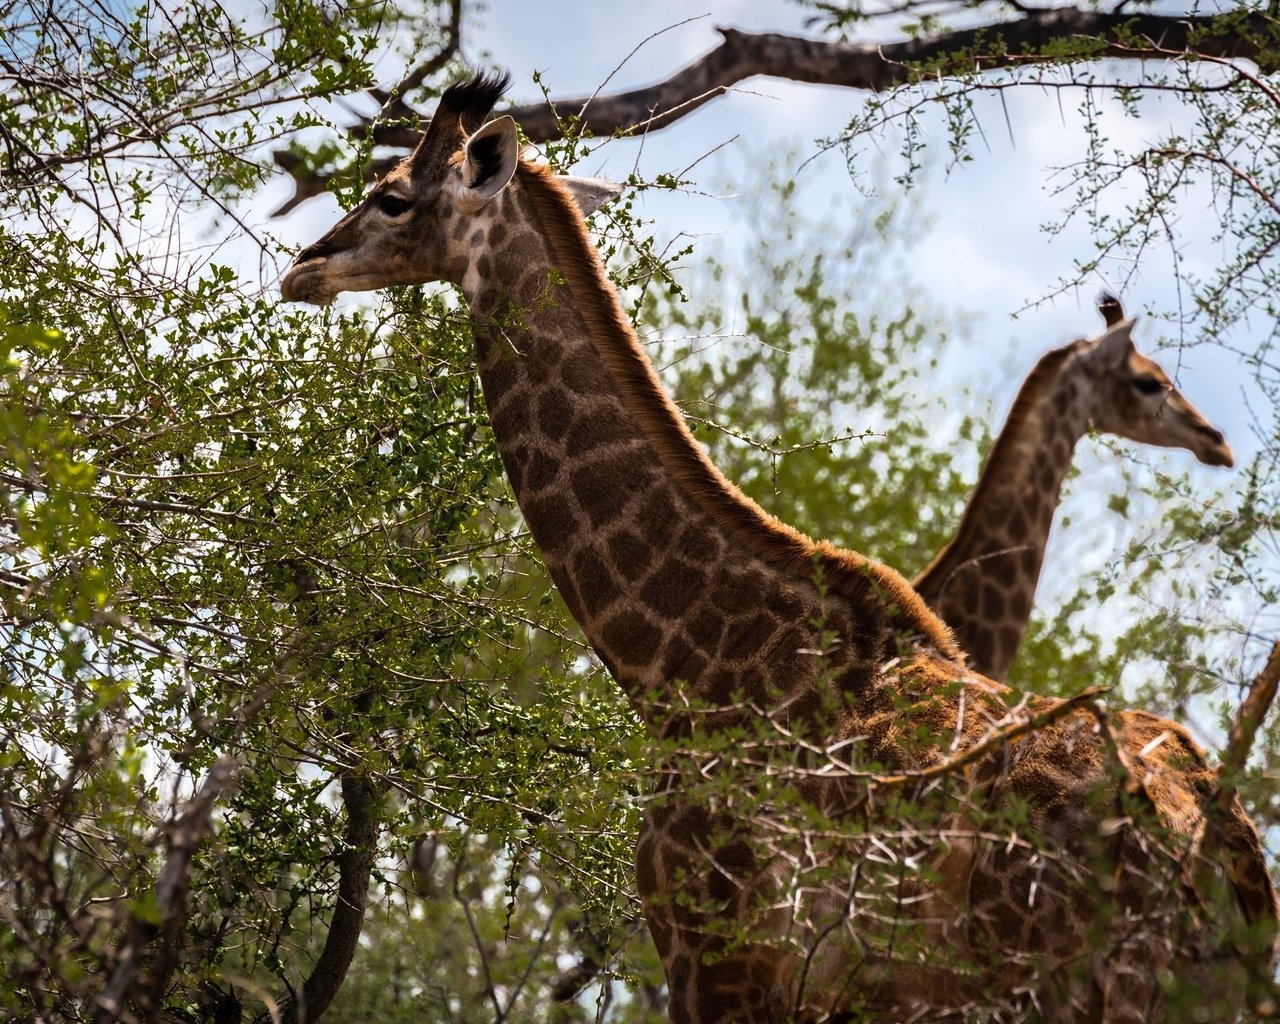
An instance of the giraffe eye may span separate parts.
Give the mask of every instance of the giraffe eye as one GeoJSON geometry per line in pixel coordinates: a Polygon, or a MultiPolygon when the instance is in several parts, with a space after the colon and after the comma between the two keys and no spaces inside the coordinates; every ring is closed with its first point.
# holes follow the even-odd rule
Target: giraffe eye
{"type": "Polygon", "coordinates": [[[411,201],[389,193],[383,193],[378,196],[376,202],[380,211],[391,217],[398,217],[409,211],[413,205],[411,201]]]}
{"type": "Polygon", "coordinates": [[[1136,389],[1144,394],[1153,395],[1164,390],[1164,385],[1157,378],[1146,376],[1133,378],[1133,384],[1136,389]]]}

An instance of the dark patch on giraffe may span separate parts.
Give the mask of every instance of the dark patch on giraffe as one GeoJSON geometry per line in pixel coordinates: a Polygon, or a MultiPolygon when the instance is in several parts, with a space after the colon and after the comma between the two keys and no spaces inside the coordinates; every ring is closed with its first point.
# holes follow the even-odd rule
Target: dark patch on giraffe
{"type": "MultiPolygon", "coordinates": [[[[673,945],[673,933],[671,928],[664,917],[656,913],[646,913],[646,922],[652,938],[661,959],[666,962],[673,945]]],[[[653,890],[647,890],[641,884],[640,893],[653,890]]]]}
{"type": "MultiPolygon", "coordinates": [[[[537,389],[541,389],[554,379],[558,378],[558,370],[554,361],[547,359],[541,345],[537,345],[525,356],[525,374],[528,384],[537,389]]],[[[554,387],[536,395],[535,402],[540,406],[547,403],[567,401],[567,397],[561,388],[554,387]]]]}
{"type": "Polygon", "coordinates": [[[655,862],[657,854],[657,842],[652,835],[647,835],[643,829],[636,845],[635,857],[638,889],[641,893],[652,892],[658,888],[658,880],[655,862]]]}
{"type": "Polygon", "coordinates": [[[655,662],[663,635],[658,626],[641,612],[630,609],[617,612],[602,625],[599,633],[603,642],[623,666],[642,667],[655,662]]]}
{"type": "Polygon", "coordinates": [[[454,242],[462,242],[471,226],[470,222],[465,219],[459,219],[455,223],[451,233],[451,237],[454,242]]]}
{"type": "Polygon", "coordinates": [[[759,1018],[741,1003],[741,999],[745,965],[741,956],[701,963],[696,996],[696,1005],[699,1021],[739,1021],[759,1018]]]}
{"type": "Polygon", "coordinates": [[[1038,488],[1042,495],[1052,495],[1057,486],[1057,473],[1053,464],[1046,461],[1040,467],[1038,474],[1038,488]]]}
{"type": "Polygon", "coordinates": [[[522,443],[515,446],[508,445],[501,453],[503,464],[513,491],[517,495],[525,494],[525,482],[528,454],[530,450],[528,445],[522,443]]]}
{"type": "Polygon", "coordinates": [[[678,542],[679,548],[684,556],[693,561],[706,564],[719,561],[722,550],[722,541],[709,529],[707,523],[698,517],[684,527],[678,542]]]}
{"type": "MultiPolygon", "coordinates": [[[[565,354],[565,345],[558,338],[544,334],[537,339],[537,357],[548,366],[554,368],[558,371],[565,354]]],[[[559,373],[557,379],[559,383],[559,373]]]]}
{"type": "Polygon", "coordinates": [[[1009,512],[1007,520],[1007,528],[1010,534],[1021,541],[1029,531],[1030,525],[1024,508],[1020,505],[1014,505],[1009,512]]]}
{"type": "Polygon", "coordinates": [[[721,649],[721,657],[727,661],[746,660],[759,653],[773,634],[777,627],[777,623],[773,616],[762,610],[730,626],[729,630],[721,649]]]}
{"type": "Polygon", "coordinates": [[[561,382],[572,392],[582,395],[610,394],[611,383],[601,363],[597,360],[582,358],[573,358],[565,361],[561,369],[561,382]]]}
{"type": "Polygon", "coordinates": [[[485,231],[481,228],[476,228],[471,235],[469,243],[472,248],[479,248],[483,245],[485,238],[485,231]]]}
{"type": "Polygon", "coordinates": [[[599,615],[621,597],[622,585],[595,544],[589,542],[569,558],[568,564],[581,600],[594,615],[599,615]]]}
{"type": "Polygon", "coordinates": [[[700,594],[705,584],[705,575],[701,569],[679,558],[669,558],[658,567],[641,589],[639,598],[665,618],[679,617],[700,594]]]}
{"type": "Polygon", "coordinates": [[[643,497],[637,512],[637,520],[645,531],[646,540],[655,547],[671,546],[679,525],[676,506],[669,491],[665,488],[656,488],[643,497]]]}
{"type": "Polygon", "coordinates": [[[723,612],[730,616],[747,610],[753,606],[753,596],[757,592],[760,579],[756,574],[743,572],[728,572],[714,591],[714,604],[723,612]]]}
{"type": "Polygon", "coordinates": [[[538,397],[537,414],[538,427],[548,436],[557,440],[564,438],[570,430],[573,420],[573,410],[562,390],[556,388],[538,397]]]}
{"type": "Polygon", "coordinates": [[[981,655],[983,661],[989,660],[994,641],[992,629],[985,625],[978,625],[973,629],[972,634],[973,653],[981,655]]]}
{"type": "Polygon", "coordinates": [[[490,346],[496,346],[492,357],[486,356],[480,366],[480,377],[484,384],[485,403],[488,403],[490,421],[499,409],[515,404],[524,407],[527,402],[525,393],[515,388],[520,384],[521,366],[511,355],[511,349],[502,346],[492,330],[482,330],[476,333],[476,345],[483,344],[487,353],[490,346]]]}
{"type": "Polygon", "coordinates": [[[489,246],[491,250],[496,250],[505,244],[508,234],[508,229],[505,223],[499,220],[493,222],[489,230],[489,246]]]}
{"type": "Polygon", "coordinates": [[[726,843],[713,851],[714,866],[710,875],[708,888],[712,897],[721,902],[728,902],[740,893],[740,886],[738,880],[748,878],[755,870],[755,859],[748,843],[740,839],[726,843]]]}
{"type": "Polygon", "coordinates": [[[984,617],[988,619],[1002,619],[1005,614],[1005,597],[999,588],[988,582],[983,588],[982,595],[982,609],[984,617]]]}
{"type": "Polygon", "coordinates": [[[726,623],[725,617],[715,605],[705,603],[690,617],[686,624],[687,632],[707,651],[716,651],[721,641],[726,623]]]}
{"type": "Polygon", "coordinates": [[[481,255],[477,263],[477,270],[482,277],[487,280],[491,278],[493,273],[493,261],[487,253],[481,255]]]}
{"type": "Polygon", "coordinates": [[[510,400],[490,409],[490,421],[495,435],[503,439],[504,446],[510,447],[512,443],[519,440],[527,428],[529,420],[527,403],[517,400],[510,400]]]}
{"type": "Polygon", "coordinates": [[[582,525],[570,502],[557,493],[533,499],[520,496],[520,505],[525,518],[544,557],[552,557],[566,550],[569,544],[576,539],[582,525]]]}
{"type": "Polygon", "coordinates": [[[702,696],[705,701],[714,707],[726,707],[741,698],[740,679],[738,674],[722,666],[711,669],[703,681],[705,691],[702,696]]]}
{"type": "Polygon", "coordinates": [[[607,545],[615,567],[625,578],[633,580],[639,579],[648,567],[652,559],[652,549],[641,537],[627,526],[613,533],[607,540],[607,545]]]}
{"type": "Polygon", "coordinates": [[[524,487],[534,492],[540,492],[552,484],[558,475],[561,465],[561,459],[548,456],[544,451],[535,450],[530,453],[525,465],[524,487]]]}
{"type": "Polygon", "coordinates": [[[778,583],[765,594],[765,607],[782,619],[794,620],[803,618],[806,614],[807,604],[802,598],[795,587],[785,583],[778,583]]]}
{"type": "Polygon", "coordinates": [[[1001,650],[1011,654],[1019,648],[1021,637],[1021,631],[1017,628],[1011,625],[1007,625],[1000,628],[999,633],[999,641],[1001,646],[1001,650]]]}
{"type": "Polygon", "coordinates": [[[619,467],[610,460],[602,460],[602,463],[591,463],[569,472],[569,483],[583,510],[593,526],[599,527],[614,522],[634,499],[637,492],[645,488],[647,469],[639,472],[637,467],[619,467]]]}
{"type": "Polygon", "coordinates": [[[702,675],[708,663],[705,654],[691,646],[684,638],[677,636],[670,640],[663,656],[663,674],[666,679],[683,681],[693,687],[700,685],[702,675]]]}
{"type": "MultiPolygon", "coordinates": [[[[572,459],[589,454],[607,445],[628,441],[633,442],[637,460],[646,461],[652,458],[649,449],[636,434],[632,425],[619,417],[614,409],[602,410],[597,409],[578,414],[574,422],[573,434],[567,442],[567,453],[572,459]]],[[[565,401],[571,400],[563,391],[558,391],[565,401]]]]}
{"type": "Polygon", "coordinates": [[[692,961],[690,956],[686,953],[676,953],[669,961],[667,968],[672,978],[684,980],[690,975],[692,968],[692,961]]]}
{"type": "Polygon", "coordinates": [[[1025,577],[1036,578],[1039,566],[1039,557],[1037,551],[1030,547],[1024,547],[1017,554],[1017,558],[1021,572],[1025,577]]]}
{"type": "Polygon", "coordinates": [[[570,613],[576,621],[581,621],[584,610],[575,586],[572,580],[560,565],[549,566],[548,568],[556,588],[570,613]]]}
{"type": "MultiPolygon", "coordinates": [[[[813,639],[810,634],[797,625],[781,629],[769,643],[762,659],[771,666],[777,680],[788,681],[797,679],[808,673],[813,655],[799,653],[809,649],[813,639]]],[[[787,683],[779,683],[785,688],[787,683]]]]}

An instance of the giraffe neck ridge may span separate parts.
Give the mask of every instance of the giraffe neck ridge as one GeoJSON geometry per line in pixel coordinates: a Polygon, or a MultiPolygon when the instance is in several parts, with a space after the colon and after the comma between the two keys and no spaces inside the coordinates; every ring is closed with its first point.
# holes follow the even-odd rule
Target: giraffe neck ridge
{"type": "Polygon", "coordinates": [[[658,379],[606,275],[574,201],[549,170],[523,161],[518,172],[518,181],[531,202],[551,254],[587,330],[591,344],[612,379],[620,397],[663,466],[685,495],[725,532],[761,560],[783,572],[808,579],[820,565],[825,585],[855,603],[877,599],[897,610],[897,624],[921,635],[944,655],[953,656],[958,652],[947,629],[899,573],[856,553],[814,541],[764,511],[723,476],[694,438],[658,379]]]}

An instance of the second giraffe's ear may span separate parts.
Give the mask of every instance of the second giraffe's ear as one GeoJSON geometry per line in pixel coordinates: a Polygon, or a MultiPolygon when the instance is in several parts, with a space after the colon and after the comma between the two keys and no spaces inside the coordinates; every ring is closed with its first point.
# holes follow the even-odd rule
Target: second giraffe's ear
{"type": "Polygon", "coordinates": [[[1126,360],[1133,347],[1131,335],[1136,319],[1122,319],[1113,324],[1094,342],[1093,349],[1094,358],[1103,366],[1117,366],[1126,360]]]}
{"type": "Polygon", "coordinates": [[[510,116],[503,116],[485,125],[469,138],[464,149],[464,157],[461,169],[462,180],[477,209],[502,191],[515,173],[519,155],[518,135],[515,122],[510,116]]]}
{"type": "Polygon", "coordinates": [[[600,208],[619,196],[623,190],[623,186],[605,179],[590,177],[581,177],[570,175],[564,175],[557,178],[568,189],[585,218],[590,216],[600,208]]]}

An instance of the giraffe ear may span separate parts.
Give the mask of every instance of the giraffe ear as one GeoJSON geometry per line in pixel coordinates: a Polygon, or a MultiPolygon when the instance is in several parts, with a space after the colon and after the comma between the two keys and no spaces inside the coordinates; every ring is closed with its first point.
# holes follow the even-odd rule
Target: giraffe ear
{"type": "Polygon", "coordinates": [[[623,190],[622,185],[600,178],[563,175],[558,180],[568,189],[585,218],[590,216],[600,208],[620,195],[623,190]]]}
{"type": "Polygon", "coordinates": [[[469,138],[465,146],[461,174],[463,183],[468,190],[468,195],[478,209],[503,190],[514,175],[518,161],[519,149],[518,135],[515,122],[509,115],[487,123],[469,138]]]}
{"type": "Polygon", "coordinates": [[[1132,330],[1136,322],[1136,319],[1122,319],[1112,324],[1093,344],[1093,358],[1104,366],[1118,366],[1127,359],[1134,346],[1131,337],[1132,330]]]}

